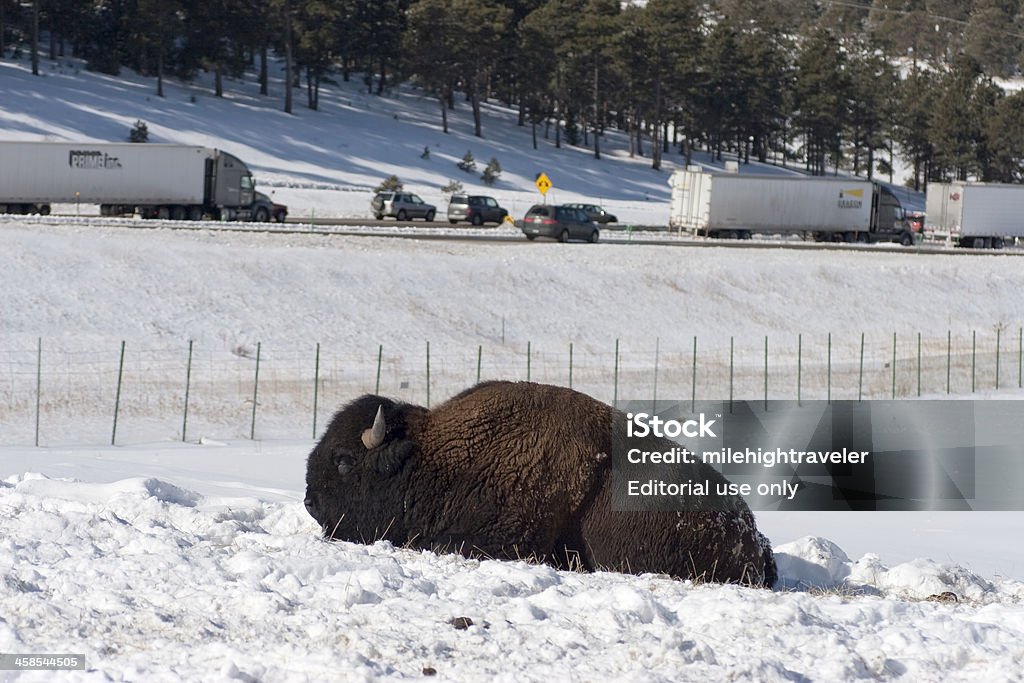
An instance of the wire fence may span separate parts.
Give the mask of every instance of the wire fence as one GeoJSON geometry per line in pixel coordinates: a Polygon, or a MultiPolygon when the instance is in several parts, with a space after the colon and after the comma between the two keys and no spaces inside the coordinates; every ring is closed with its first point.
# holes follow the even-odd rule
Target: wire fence
{"type": "Polygon", "coordinates": [[[928,336],[919,333],[803,334],[702,340],[698,337],[623,342],[611,339],[606,351],[578,345],[484,345],[443,348],[425,341],[417,352],[383,346],[361,350],[329,348],[316,343],[302,349],[264,344],[219,349],[190,342],[173,346],[152,346],[116,341],[96,350],[66,339],[38,339],[35,348],[0,347],[0,444],[51,446],[210,439],[311,439],[320,436],[335,409],[363,393],[376,393],[412,403],[431,406],[479,381],[495,379],[526,380],[571,387],[614,405],[630,400],[856,400],[956,396],[1020,389],[1024,378],[1024,328],[998,325],[986,330],[954,331],[928,336]]]}

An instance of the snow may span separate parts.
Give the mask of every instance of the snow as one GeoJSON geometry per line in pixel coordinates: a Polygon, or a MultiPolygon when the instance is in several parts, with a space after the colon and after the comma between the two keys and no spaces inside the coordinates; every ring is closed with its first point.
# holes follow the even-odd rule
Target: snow
{"type": "MultiPolygon", "coordinates": [[[[519,562],[473,561],[394,548],[384,542],[369,546],[323,542],[299,501],[275,500],[254,487],[204,495],[156,477],[135,477],[100,483],[23,473],[0,483],[3,619],[0,623],[0,651],[84,652],[91,672],[66,672],[66,680],[146,679],[209,680],[320,680],[333,673],[346,680],[419,678],[430,667],[445,679],[788,680],[838,680],[905,675],[910,680],[1016,680],[1024,621],[1020,606],[1024,583],[1007,581],[991,583],[964,570],[951,570],[922,559],[887,569],[872,555],[852,564],[838,548],[823,539],[804,539],[778,547],[788,582],[812,575],[793,567],[802,562],[845,582],[814,584],[817,590],[769,591],[678,582],[660,576],[582,575],[519,562]],[[962,602],[944,603],[925,599],[948,590],[956,591],[962,602]],[[473,624],[460,630],[451,622],[464,616],[473,624]]],[[[270,479],[277,458],[301,463],[301,458],[282,449],[247,462],[254,448],[244,444],[217,446],[216,460],[238,466],[241,479],[251,481],[261,468],[270,479]]],[[[166,457],[183,462],[179,482],[197,476],[186,448],[166,457]]],[[[226,489],[229,483],[196,481],[200,488],[226,489]]],[[[53,680],[46,674],[23,674],[22,680],[53,680]]],[[[150,449],[137,447],[134,455],[146,461],[150,449]]]]}
{"type": "MultiPolygon", "coordinates": [[[[750,375],[740,394],[755,397],[763,337],[772,339],[773,363],[791,368],[801,332],[808,395],[824,398],[824,335],[832,333],[835,357],[852,365],[862,332],[883,376],[894,330],[902,343],[922,333],[927,355],[945,360],[947,330],[963,345],[973,330],[990,347],[997,327],[1008,345],[1024,317],[1018,254],[925,255],[868,248],[836,250],[685,248],[646,243],[578,245],[400,239],[377,236],[218,231],[213,224],[181,232],[130,220],[1,217],[0,275],[0,652],[84,653],[86,671],[0,673],[0,681],[423,679],[432,670],[442,680],[814,680],[1015,681],[1024,655],[1023,513],[757,513],[758,525],[775,543],[782,579],[774,591],[674,581],[666,577],[570,573],[522,562],[473,561],[388,546],[324,542],[303,507],[305,457],[314,444],[309,396],[315,343],[322,344],[325,380],[317,432],[337,405],[374,388],[377,350],[384,345],[383,393],[424,404],[424,343],[431,343],[433,403],[472,383],[478,350],[487,358],[483,376],[525,378],[525,348],[531,346],[533,379],[563,383],[568,344],[575,344],[578,387],[611,403],[610,366],[617,339],[624,355],[620,399],[649,395],[655,345],[665,372],[658,380],[659,397],[689,397],[688,359],[695,334],[702,353],[727,354],[731,336],[750,375]],[[180,398],[187,342],[195,342],[195,407],[183,442],[180,398]],[[129,351],[116,447],[109,444],[120,341],[129,351]],[[256,345],[265,361],[255,440],[248,439],[256,345]],[[34,446],[37,340],[43,343],[41,446],[34,446]]],[[[517,214],[534,201],[532,175],[542,167],[555,182],[560,201],[597,198],[629,222],[657,224],[668,207],[667,173],[654,173],[609,140],[609,160],[594,163],[583,150],[529,149],[529,137],[500,106],[488,107],[484,142],[470,136],[465,112],[455,112],[451,137],[437,133],[435,103],[410,89],[377,99],[344,84],[324,92],[325,112],[283,115],[248,82],[234,82],[223,102],[192,86],[170,85],[168,101],[157,101],[146,78],[91,75],[66,62],[31,80],[22,63],[0,60],[0,138],[121,139],[138,117],[158,140],[224,147],[254,165],[262,182],[297,215],[368,215],[370,187],[396,171],[434,202],[468,145],[481,163],[496,154],[506,170],[494,194],[517,214]]],[[[996,391],[990,378],[973,396],[958,365],[954,398],[1022,398],[1015,382],[996,391]]],[[[945,398],[944,365],[925,374],[925,396],[945,398]]],[[[721,392],[720,376],[708,372],[703,390],[721,392]]],[[[1016,377],[1013,345],[1004,372],[1016,377]]],[[[835,392],[856,391],[845,374],[835,392]]],[[[479,231],[515,237],[510,228],[479,231]]],[[[887,397],[883,380],[869,394],[887,397]]]]}

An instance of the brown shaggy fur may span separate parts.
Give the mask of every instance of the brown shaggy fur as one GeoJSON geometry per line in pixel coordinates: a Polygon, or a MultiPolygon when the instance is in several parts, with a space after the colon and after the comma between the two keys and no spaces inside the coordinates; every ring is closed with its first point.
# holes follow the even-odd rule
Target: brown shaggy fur
{"type": "MultiPolygon", "coordinates": [[[[612,441],[624,437],[625,416],[591,397],[566,388],[522,382],[487,382],[469,389],[431,410],[367,394],[341,409],[308,459],[306,507],[329,538],[361,542],[385,539],[400,546],[459,552],[467,556],[509,559],[532,558],[564,568],[663,573],[682,578],[772,586],[777,575],[770,544],[756,529],[753,516],[742,499],[728,500],[724,510],[636,512],[612,511],[612,441]],[[378,407],[382,407],[388,428],[382,444],[368,451],[359,438],[372,423],[378,407]]],[[[723,480],[713,469],[696,465],[700,478],[723,480]]],[[[644,449],[665,450],[667,441],[644,440],[644,449]]]]}

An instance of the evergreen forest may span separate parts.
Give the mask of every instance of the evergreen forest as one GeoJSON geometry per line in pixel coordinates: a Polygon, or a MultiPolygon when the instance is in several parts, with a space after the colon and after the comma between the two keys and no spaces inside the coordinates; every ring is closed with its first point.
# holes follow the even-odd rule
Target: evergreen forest
{"type": "Polygon", "coordinates": [[[48,59],[81,58],[88,69],[110,74],[129,68],[154,79],[154,92],[162,97],[165,78],[188,80],[207,71],[215,95],[222,96],[225,78],[253,74],[264,96],[279,99],[285,112],[302,105],[317,110],[321,85],[354,79],[370,93],[386,96],[398,82],[411,82],[437,101],[438,126],[447,131],[449,110],[460,106],[472,111],[476,136],[486,136],[480,110],[483,101],[501,102],[517,110],[520,125],[547,130],[556,145],[584,146],[600,159],[603,132],[611,128],[628,134],[630,155],[646,157],[656,170],[668,154],[685,161],[695,149],[744,161],[755,159],[822,174],[840,171],[892,181],[894,156],[912,169],[906,184],[920,190],[931,180],[1024,181],[1024,91],[1013,88],[1024,62],[1021,0],[653,0],[632,3],[607,0],[125,0],[0,0],[0,57],[28,59],[37,74],[48,59]],[[272,89],[282,79],[294,87],[272,89]]]}

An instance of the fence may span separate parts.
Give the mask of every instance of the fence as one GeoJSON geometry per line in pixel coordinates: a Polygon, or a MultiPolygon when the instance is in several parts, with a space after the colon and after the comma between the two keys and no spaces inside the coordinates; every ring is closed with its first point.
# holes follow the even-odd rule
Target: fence
{"type": "Polygon", "coordinates": [[[0,444],[53,446],[122,443],[168,439],[183,440],[249,438],[313,439],[322,432],[336,407],[368,391],[423,405],[435,404],[482,379],[529,380],[572,387],[611,404],[640,399],[705,400],[863,400],[879,398],[965,396],[1021,388],[1024,375],[1024,329],[998,325],[989,329],[927,336],[915,332],[832,335],[828,333],[706,339],[691,336],[669,339],[610,341],[606,350],[574,344],[483,345],[442,348],[424,341],[420,350],[394,349],[382,345],[360,350],[328,348],[314,343],[303,349],[258,343],[229,349],[189,342],[176,346],[147,347],[135,342],[111,342],[101,349],[87,349],[68,339],[38,339],[32,348],[11,344],[0,352],[0,444]]]}

